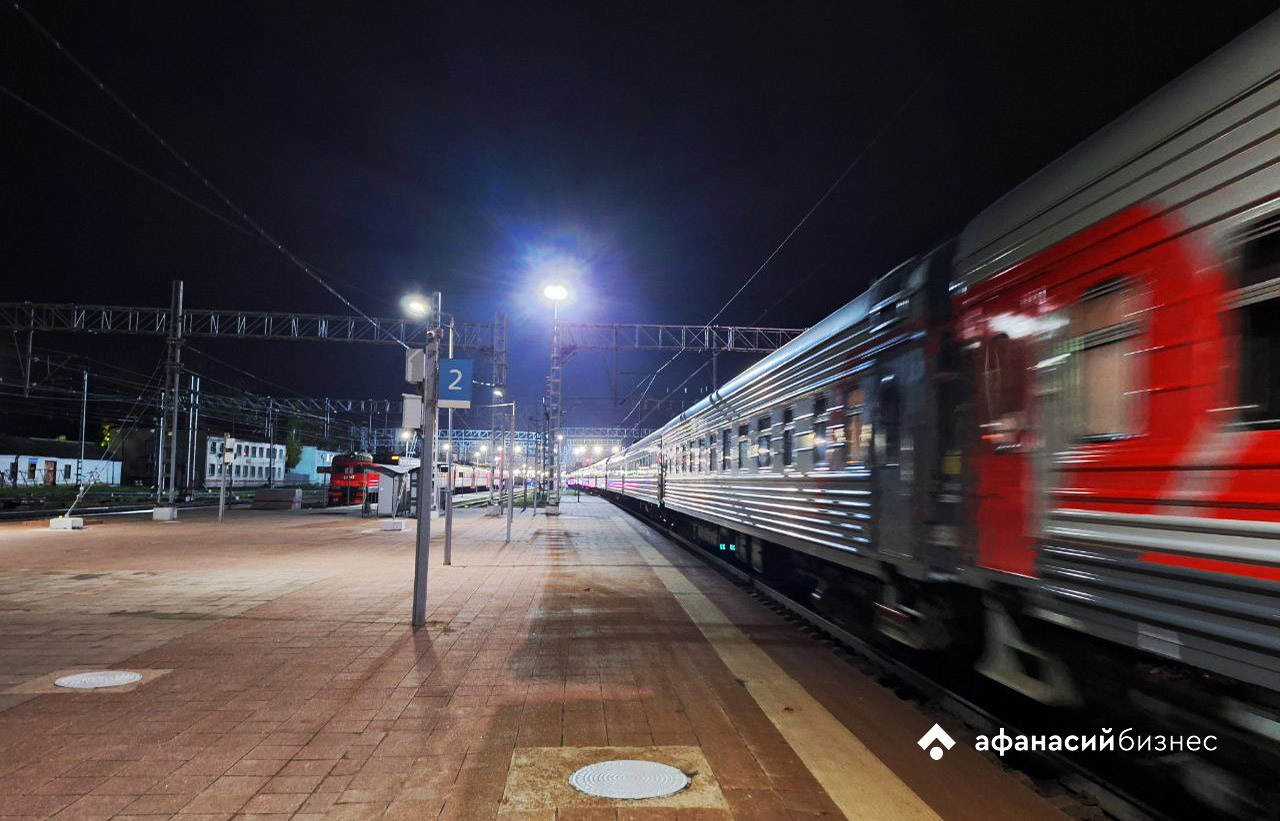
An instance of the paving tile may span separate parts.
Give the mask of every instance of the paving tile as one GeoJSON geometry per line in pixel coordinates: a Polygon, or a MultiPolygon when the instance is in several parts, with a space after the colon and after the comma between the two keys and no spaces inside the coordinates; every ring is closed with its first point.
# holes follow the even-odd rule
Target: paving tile
{"type": "MultiPolygon", "coordinates": [[[[195,513],[172,525],[118,520],[57,540],[42,531],[0,525],[0,689],[21,688],[61,670],[95,665],[167,672],[122,693],[32,693],[0,697],[0,816],[95,820],[111,818],[193,821],[267,818],[338,821],[400,818],[655,821],[838,816],[838,810],[747,689],[736,679],[636,547],[636,532],[610,506],[590,500],[567,505],[560,519],[519,515],[510,544],[500,537],[506,523],[476,511],[456,515],[454,566],[444,568],[434,539],[427,626],[414,632],[407,623],[414,532],[383,533],[355,515],[311,512],[233,512],[221,527],[195,513]],[[698,759],[688,770],[717,786],[711,805],[638,806],[585,798],[566,785],[567,771],[520,782],[534,749],[543,762],[584,763],[599,755],[685,750],[698,759]],[[551,803],[529,803],[533,792],[556,793],[551,803]]],[[[751,630],[767,630],[769,648],[800,646],[799,633],[673,548],[662,555],[751,630]]],[[[836,700],[857,673],[824,668],[824,680],[810,682],[811,691],[836,700]]]]}

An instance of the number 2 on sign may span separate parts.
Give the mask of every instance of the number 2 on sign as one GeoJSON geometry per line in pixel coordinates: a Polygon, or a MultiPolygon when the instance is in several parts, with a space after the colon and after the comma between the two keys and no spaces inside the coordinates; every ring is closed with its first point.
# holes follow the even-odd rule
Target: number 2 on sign
{"type": "Polygon", "coordinates": [[[452,378],[448,386],[448,391],[456,391],[461,389],[461,384],[463,377],[462,369],[452,368],[448,371],[452,378]]]}

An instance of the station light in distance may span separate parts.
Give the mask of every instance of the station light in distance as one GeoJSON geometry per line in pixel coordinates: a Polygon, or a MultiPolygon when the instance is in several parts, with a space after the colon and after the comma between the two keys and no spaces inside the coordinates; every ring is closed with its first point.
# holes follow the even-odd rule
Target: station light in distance
{"type": "Polygon", "coordinates": [[[548,299],[554,302],[558,302],[566,300],[569,295],[569,291],[567,287],[560,283],[549,283],[543,289],[543,296],[548,299]]]}
{"type": "Polygon", "coordinates": [[[411,294],[402,298],[401,303],[403,310],[410,315],[416,317],[426,317],[430,312],[430,303],[426,297],[416,294],[411,294]]]}

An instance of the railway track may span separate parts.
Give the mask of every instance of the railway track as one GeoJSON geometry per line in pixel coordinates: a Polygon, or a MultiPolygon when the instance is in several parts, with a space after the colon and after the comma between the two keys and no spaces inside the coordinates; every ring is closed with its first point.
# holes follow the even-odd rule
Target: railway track
{"type": "MultiPolygon", "coordinates": [[[[960,721],[974,733],[993,736],[1002,729],[1011,736],[1021,733],[1021,718],[1001,714],[938,678],[879,648],[833,620],[799,602],[796,598],[714,555],[669,529],[665,524],[626,507],[621,508],[749,592],[760,601],[793,622],[800,623],[834,649],[843,650],[846,658],[874,675],[903,698],[916,702],[923,711],[941,713],[960,721]]],[[[1046,750],[1022,753],[1015,759],[990,757],[1006,769],[1019,773],[1027,784],[1049,798],[1068,816],[1093,821],[1170,821],[1174,818],[1110,777],[1068,756],[1046,750]]]]}

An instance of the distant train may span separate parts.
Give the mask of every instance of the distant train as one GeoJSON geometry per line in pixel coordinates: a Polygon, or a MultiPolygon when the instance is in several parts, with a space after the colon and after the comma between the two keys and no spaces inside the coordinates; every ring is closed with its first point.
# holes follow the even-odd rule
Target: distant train
{"type": "MultiPolygon", "coordinates": [[[[380,476],[374,464],[394,461],[394,457],[355,452],[333,456],[329,472],[329,490],[327,498],[327,506],[363,505],[367,494],[376,494],[381,486],[380,476]]],[[[489,490],[489,469],[456,462],[452,467],[454,494],[489,490]]],[[[439,463],[436,467],[436,489],[446,487],[446,467],[439,463]]]]}
{"type": "Polygon", "coordinates": [[[749,572],[805,592],[813,606],[880,636],[971,668],[1035,700],[1107,713],[1145,733],[1215,733],[1215,752],[1184,750],[1166,759],[1186,788],[1226,813],[1275,812],[1280,778],[1280,121],[1280,15],[1273,15],[982,212],[951,242],[897,267],[861,295],[661,428],[619,453],[570,474],[569,481],[635,507],[749,572]]]}

